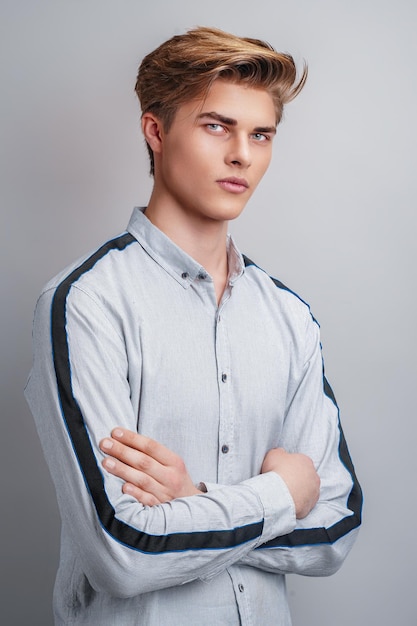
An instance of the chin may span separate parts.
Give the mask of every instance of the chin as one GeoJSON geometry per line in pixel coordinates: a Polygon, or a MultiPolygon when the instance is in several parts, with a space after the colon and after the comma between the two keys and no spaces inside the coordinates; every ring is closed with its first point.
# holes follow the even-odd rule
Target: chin
{"type": "Polygon", "coordinates": [[[217,207],[215,211],[213,211],[212,216],[213,219],[221,221],[230,221],[235,219],[239,217],[243,211],[245,207],[246,203],[239,206],[227,207],[221,208],[223,207],[217,207]]]}

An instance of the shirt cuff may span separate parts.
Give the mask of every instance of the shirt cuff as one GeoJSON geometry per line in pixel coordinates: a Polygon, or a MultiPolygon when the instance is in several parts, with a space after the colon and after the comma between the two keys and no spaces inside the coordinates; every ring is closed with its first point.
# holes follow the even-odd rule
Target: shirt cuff
{"type": "Polygon", "coordinates": [[[205,493],[221,488],[226,486],[225,485],[203,481],[196,485],[198,486],[196,487],[205,493]]]}
{"type": "Polygon", "coordinates": [[[263,508],[264,518],[264,524],[263,531],[259,539],[258,546],[279,536],[286,535],[293,531],[296,525],[296,514],[294,502],[287,486],[283,479],[275,472],[271,471],[251,478],[242,483],[251,488],[257,495],[263,508]]]}

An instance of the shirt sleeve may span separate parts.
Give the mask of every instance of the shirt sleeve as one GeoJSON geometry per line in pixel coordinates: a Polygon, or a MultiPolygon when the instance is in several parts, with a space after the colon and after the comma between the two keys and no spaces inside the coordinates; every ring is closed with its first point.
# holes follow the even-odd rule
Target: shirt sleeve
{"type": "Polygon", "coordinates": [[[40,438],[55,486],[62,520],[87,577],[94,589],[120,597],[130,597],[140,593],[185,583],[198,578],[209,579],[240,560],[257,546],[293,530],[295,523],[293,503],[282,478],[273,473],[253,477],[237,485],[217,489],[209,493],[176,500],[153,507],[145,507],[121,491],[122,481],[106,472],[101,465],[102,455],[98,443],[117,425],[133,430],[137,429],[137,415],[132,402],[129,384],[129,357],[123,335],[123,327],[115,325],[106,308],[75,284],[65,291],[65,282],[56,289],[47,290],[38,301],[33,329],[34,362],[25,393],[35,419],[40,438]]]}
{"type": "Polygon", "coordinates": [[[312,459],[321,480],[320,498],[313,510],[303,519],[297,520],[295,530],[257,546],[249,553],[242,557],[242,563],[271,572],[292,573],[315,576],[329,575],[337,571],[353,545],[361,520],[362,492],[358,483],[340,422],[339,411],[334,395],[325,376],[318,325],[309,313],[306,327],[305,354],[303,373],[295,392],[289,400],[280,446],[290,452],[304,453],[312,459]]]}

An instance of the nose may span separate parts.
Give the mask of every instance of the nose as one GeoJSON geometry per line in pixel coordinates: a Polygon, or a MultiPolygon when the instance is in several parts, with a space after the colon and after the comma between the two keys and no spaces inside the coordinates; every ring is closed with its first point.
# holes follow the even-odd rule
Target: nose
{"type": "Polygon", "coordinates": [[[248,168],[251,164],[251,151],[249,141],[249,137],[237,134],[233,137],[230,137],[228,144],[228,150],[226,156],[226,162],[231,165],[242,168],[248,168]]]}

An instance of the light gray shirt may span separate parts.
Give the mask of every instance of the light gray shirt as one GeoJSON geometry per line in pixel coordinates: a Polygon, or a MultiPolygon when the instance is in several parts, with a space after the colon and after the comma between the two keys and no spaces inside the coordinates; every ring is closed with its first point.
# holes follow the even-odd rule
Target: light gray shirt
{"type": "Polygon", "coordinates": [[[55,485],[62,519],[61,558],[54,595],[55,624],[134,626],[139,625],[230,624],[287,626],[291,623],[285,590],[285,574],[329,575],[339,567],[352,545],[360,522],[361,495],[340,425],[337,403],[324,375],[318,325],[302,300],[239,253],[230,237],[228,241],[229,282],[218,307],[213,282],[207,271],[150,223],[141,209],[135,209],[127,231],[53,279],[44,289],[37,304],[34,326],[34,362],[26,392],[55,485]],[[121,492],[122,481],[102,469],[99,442],[117,425],[137,431],[158,440],[180,455],[195,483],[206,482],[208,493],[148,508],[121,492]],[[284,482],[277,473],[259,474],[266,451],[276,446],[310,455],[321,478],[320,501],[304,520],[296,520],[293,500],[284,482]]]}

